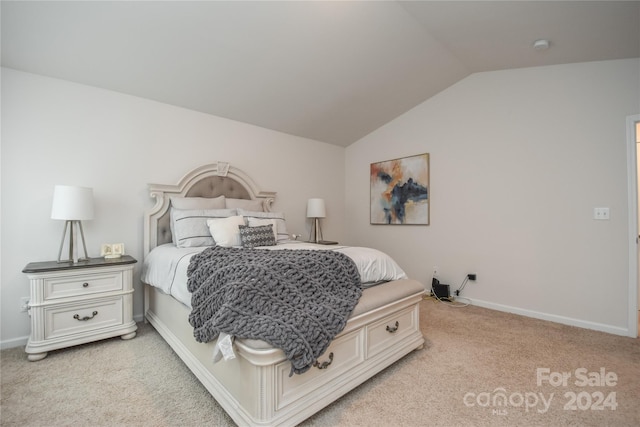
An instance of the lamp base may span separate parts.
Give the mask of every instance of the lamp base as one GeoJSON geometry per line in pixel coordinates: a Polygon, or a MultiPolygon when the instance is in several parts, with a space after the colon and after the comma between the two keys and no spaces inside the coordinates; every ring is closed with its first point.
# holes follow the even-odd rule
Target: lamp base
{"type": "Polygon", "coordinates": [[[312,223],[312,227],[309,239],[309,242],[314,243],[319,243],[323,241],[321,228],[320,227],[320,219],[318,218],[313,218],[314,220],[312,223]]]}
{"type": "Polygon", "coordinates": [[[81,221],[77,220],[67,220],[65,223],[57,260],[58,263],[67,263],[69,262],[76,263],[89,260],[87,252],[83,229],[82,226],[81,221]],[[77,234],[73,229],[78,228],[81,236],[84,253],[84,258],[80,258],[77,253],[76,242],[77,234]],[[61,256],[67,232],[67,228],[69,228],[69,259],[65,260],[61,260],[61,256]]]}

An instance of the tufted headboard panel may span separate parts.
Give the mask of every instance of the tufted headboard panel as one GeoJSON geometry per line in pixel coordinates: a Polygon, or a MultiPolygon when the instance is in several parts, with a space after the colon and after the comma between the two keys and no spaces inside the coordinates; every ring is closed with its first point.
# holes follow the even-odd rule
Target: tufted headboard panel
{"type": "Polygon", "coordinates": [[[172,242],[170,226],[170,197],[204,197],[211,198],[223,195],[228,198],[247,199],[253,200],[262,199],[264,211],[270,211],[276,192],[261,192],[250,177],[236,168],[232,167],[227,163],[220,162],[200,167],[186,174],[176,185],[150,184],[149,188],[150,196],[156,199],[156,203],[145,215],[145,229],[144,256],[156,246],[172,242]]]}

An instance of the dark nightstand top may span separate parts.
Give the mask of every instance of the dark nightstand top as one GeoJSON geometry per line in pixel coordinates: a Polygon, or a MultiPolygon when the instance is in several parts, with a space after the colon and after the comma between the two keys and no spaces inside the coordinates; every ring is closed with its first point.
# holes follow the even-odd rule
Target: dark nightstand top
{"type": "Polygon", "coordinates": [[[69,261],[65,262],[50,261],[42,262],[33,262],[26,265],[22,272],[25,273],[39,273],[53,271],[78,269],[96,267],[103,267],[115,265],[121,265],[138,263],[136,259],[128,255],[124,255],[119,258],[115,258],[107,259],[102,257],[96,258],[92,258],[74,263],[69,261]]]}

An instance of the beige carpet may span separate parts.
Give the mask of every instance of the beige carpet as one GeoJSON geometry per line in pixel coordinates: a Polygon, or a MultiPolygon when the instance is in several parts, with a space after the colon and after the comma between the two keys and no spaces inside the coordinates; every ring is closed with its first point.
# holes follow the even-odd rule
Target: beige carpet
{"type": "MultiPolygon", "coordinates": [[[[475,307],[453,308],[426,300],[421,303],[421,327],[426,339],[425,349],[414,352],[301,424],[309,426],[640,426],[640,340],[580,329],[475,307]],[[547,380],[538,385],[536,371],[548,368],[548,378],[558,379],[564,371],[571,375],[564,385],[551,386],[547,380]],[[584,376],[593,384],[581,385],[584,376]],[[506,395],[506,406],[497,398],[506,395]],[[581,367],[593,373],[582,375],[581,367]],[[606,381],[599,376],[602,368],[606,381]]],[[[225,426],[234,424],[149,325],[139,324],[139,335],[132,341],[113,339],[53,352],[41,362],[28,362],[21,348],[0,351],[1,383],[0,425],[5,426],[225,426]]]]}

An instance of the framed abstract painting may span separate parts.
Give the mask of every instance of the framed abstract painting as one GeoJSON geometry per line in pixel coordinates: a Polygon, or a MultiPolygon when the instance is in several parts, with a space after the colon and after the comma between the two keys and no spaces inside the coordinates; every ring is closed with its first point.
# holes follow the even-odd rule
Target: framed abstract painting
{"type": "Polygon", "coordinates": [[[370,224],[378,224],[429,225],[430,216],[429,153],[374,163],[370,164],[370,224]]]}

